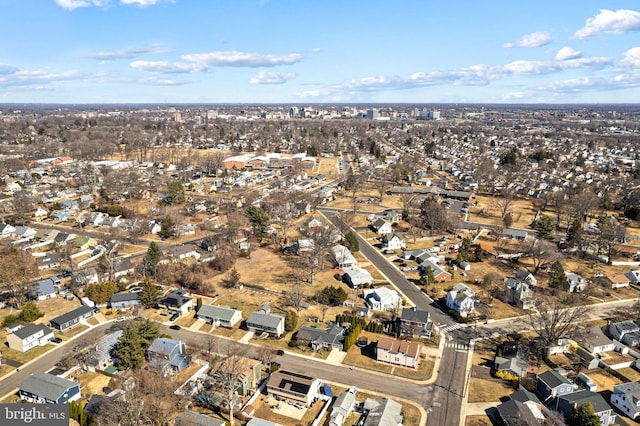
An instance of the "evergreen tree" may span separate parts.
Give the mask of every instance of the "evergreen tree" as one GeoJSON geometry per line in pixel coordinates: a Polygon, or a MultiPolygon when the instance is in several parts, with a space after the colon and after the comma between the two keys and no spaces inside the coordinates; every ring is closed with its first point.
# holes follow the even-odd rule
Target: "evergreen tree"
{"type": "Polygon", "coordinates": [[[600,426],[601,422],[599,416],[595,412],[592,403],[585,403],[572,408],[567,423],[570,426],[600,426]]]}
{"type": "Polygon", "coordinates": [[[167,196],[165,199],[166,202],[170,204],[179,204],[184,203],[186,199],[185,194],[185,189],[183,185],[178,181],[173,181],[168,184],[167,192],[167,196]]]}
{"type": "Polygon", "coordinates": [[[32,301],[25,303],[18,317],[22,321],[30,323],[45,315],[42,311],[40,311],[36,303],[32,301]]]}
{"type": "Polygon", "coordinates": [[[196,312],[198,312],[202,306],[203,304],[202,296],[197,298],[196,308],[196,312]]]}
{"type": "Polygon", "coordinates": [[[554,223],[553,219],[549,216],[545,215],[541,215],[536,222],[536,226],[537,234],[538,238],[544,239],[550,241],[554,241],[554,223]]]}
{"type": "Polygon", "coordinates": [[[163,238],[170,238],[176,235],[175,227],[175,223],[170,215],[166,215],[161,221],[160,226],[161,224],[161,229],[158,233],[159,236],[163,238]]]}
{"type": "Polygon", "coordinates": [[[97,304],[105,304],[109,301],[112,296],[118,292],[118,286],[112,282],[109,281],[105,282],[91,284],[86,288],[85,295],[97,304]]]}
{"type": "Polygon", "coordinates": [[[288,310],[285,316],[285,331],[289,332],[294,331],[297,325],[297,319],[298,319],[296,314],[295,311],[288,310]]]}
{"type": "Polygon", "coordinates": [[[245,213],[256,233],[259,238],[263,238],[267,236],[267,232],[269,225],[269,217],[267,213],[261,208],[254,205],[250,205],[247,209],[245,213]]]}
{"type": "Polygon", "coordinates": [[[162,253],[159,247],[155,242],[151,242],[149,246],[146,254],[144,260],[144,270],[145,276],[156,277],[159,263],[161,259],[162,253]]]}
{"type": "Polygon", "coordinates": [[[568,284],[564,269],[560,261],[556,261],[551,265],[550,272],[550,278],[549,285],[550,287],[566,291],[568,288],[568,284]]]}
{"type": "Polygon", "coordinates": [[[140,300],[145,308],[153,308],[157,307],[157,303],[162,294],[161,288],[153,283],[147,278],[140,285],[142,290],[139,294],[140,300]]]}
{"type": "Polygon", "coordinates": [[[353,253],[359,251],[359,242],[356,235],[352,232],[348,232],[348,233],[344,235],[343,242],[344,246],[348,249],[353,253]]]}

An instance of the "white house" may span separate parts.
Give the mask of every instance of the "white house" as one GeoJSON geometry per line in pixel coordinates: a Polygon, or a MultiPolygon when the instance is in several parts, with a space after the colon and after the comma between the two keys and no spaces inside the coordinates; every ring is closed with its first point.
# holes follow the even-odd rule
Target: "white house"
{"type": "Polygon", "coordinates": [[[338,244],[331,248],[332,253],[336,264],[341,267],[349,267],[356,266],[357,262],[355,258],[348,248],[342,245],[338,244]]]}
{"type": "Polygon", "coordinates": [[[330,417],[330,421],[329,426],[341,426],[346,418],[351,414],[356,402],[357,387],[352,387],[338,395],[334,403],[330,417]]]}
{"type": "Polygon", "coordinates": [[[446,295],[446,304],[447,308],[451,309],[458,313],[461,317],[465,318],[474,311],[474,307],[476,298],[475,292],[467,286],[463,284],[456,284],[446,295]]]}
{"type": "Polygon", "coordinates": [[[396,309],[402,307],[402,299],[396,291],[388,288],[387,286],[374,289],[367,289],[363,290],[363,297],[366,303],[371,309],[383,311],[396,309]]]}
{"type": "Polygon", "coordinates": [[[25,352],[37,346],[42,346],[48,343],[54,336],[52,330],[42,324],[29,324],[23,327],[22,327],[7,335],[7,341],[9,348],[25,352]]]}
{"type": "Polygon", "coordinates": [[[636,381],[637,382],[629,382],[613,386],[613,393],[611,394],[610,401],[613,406],[617,408],[628,417],[634,420],[640,417],[640,383],[636,381]]]}
{"type": "Polygon", "coordinates": [[[382,234],[382,250],[393,250],[404,249],[406,246],[404,237],[402,234],[394,233],[388,234],[382,234]]]}
{"type": "Polygon", "coordinates": [[[360,286],[373,283],[373,278],[370,272],[366,269],[354,266],[355,267],[348,267],[342,268],[343,275],[342,280],[348,285],[353,288],[357,288],[360,286]]]}
{"type": "Polygon", "coordinates": [[[379,218],[373,222],[371,226],[375,232],[382,235],[392,233],[392,231],[393,233],[392,224],[381,218],[379,218]]]}
{"type": "Polygon", "coordinates": [[[407,367],[415,368],[418,364],[419,357],[421,350],[421,346],[419,343],[406,340],[399,340],[385,336],[381,336],[378,340],[376,347],[376,360],[382,361],[407,367]]]}
{"type": "Polygon", "coordinates": [[[216,326],[222,326],[228,328],[234,327],[242,318],[242,312],[227,306],[220,306],[204,305],[197,311],[197,318],[202,319],[216,326]]]}
{"type": "Polygon", "coordinates": [[[579,275],[575,273],[571,272],[565,272],[567,280],[568,288],[568,292],[574,293],[578,293],[583,291],[586,287],[588,283],[586,279],[579,275]]]}

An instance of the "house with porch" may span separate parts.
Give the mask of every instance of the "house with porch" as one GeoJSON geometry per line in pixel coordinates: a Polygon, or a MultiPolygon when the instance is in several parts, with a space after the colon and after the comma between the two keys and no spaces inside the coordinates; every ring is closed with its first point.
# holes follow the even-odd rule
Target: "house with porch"
{"type": "Polygon", "coordinates": [[[174,289],[165,296],[158,300],[158,306],[162,308],[166,309],[171,312],[178,312],[182,315],[186,315],[193,307],[193,301],[186,291],[182,289],[174,289]]]}
{"type": "Polygon", "coordinates": [[[428,311],[412,307],[414,308],[403,308],[399,318],[401,330],[404,335],[418,336],[428,338],[430,339],[433,328],[433,323],[430,319],[430,315],[428,311]]]}
{"type": "Polygon", "coordinates": [[[246,321],[246,323],[248,330],[255,333],[258,332],[265,332],[278,337],[282,336],[284,333],[284,326],[285,318],[279,315],[271,314],[269,306],[264,306],[259,310],[251,313],[249,317],[246,321]]]}
{"type": "Polygon", "coordinates": [[[399,233],[391,232],[393,233],[383,234],[381,239],[382,243],[382,250],[395,250],[404,249],[406,246],[404,235],[399,233]]]}
{"type": "Polygon", "coordinates": [[[454,311],[464,318],[468,317],[475,309],[476,294],[473,290],[464,284],[461,283],[454,286],[451,290],[447,292],[445,299],[447,308],[448,308],[454,311]]]}
{"type": "Polygon", "coordinates": [[[401,308],[402,306],[402,300],[399,294],[394,290],[387,287],[378,287],[380,288],[368,289],[363,290],[363,297],[365,301],[365,304],[373,310],[384,311],[388,311],[401,308]]]}

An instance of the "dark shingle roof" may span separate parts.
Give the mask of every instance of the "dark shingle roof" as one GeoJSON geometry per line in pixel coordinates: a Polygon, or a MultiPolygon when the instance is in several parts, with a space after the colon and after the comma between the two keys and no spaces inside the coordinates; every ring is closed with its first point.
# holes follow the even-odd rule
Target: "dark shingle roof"
{"type": "Polygon", "coordinates": [[[70,311],[51,320],[50,323],[54,323],[60,325],[64,324],[74,319],[93,311],[93,307],[85,306],[84,305],[70,311]]]}
{"type": "Polygon", "coordinates": [[[31,336],[37,333],[41,330],[44,330],[44,335],[48,334],[52,332],[52,330],[42,324],[29,324],[17,330],[13,334],[22,339],[31,336]]]}

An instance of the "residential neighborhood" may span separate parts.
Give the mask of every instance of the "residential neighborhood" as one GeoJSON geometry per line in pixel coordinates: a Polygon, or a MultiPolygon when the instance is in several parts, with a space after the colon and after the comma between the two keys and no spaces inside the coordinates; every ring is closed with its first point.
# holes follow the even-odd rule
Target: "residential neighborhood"
{"type": "Polygon", "coordinates": [[[540,108],[330,107],[317,108],[271,107],[143,108],[129,110],[81,109],[60,113],[54,109],[0,109],[0,149],[0,317],[3,321],[0,378],[3,402],[68,403],[100,424],[113,424],[113,415],[139,415],[146,424],[205,424],[458,425],[570,424],[576,416],[596,418],[602,426],[636,421],[640,364],[640,231],[636,168],[637,110],[540,108]],[[122,131],[119,142],[96,142],[94,132],[107,139],[122,131]],[[422,114],[439,108],[438,120],[422,114]],[[122,401],[140,400],[124,410],[122,401]]]}

